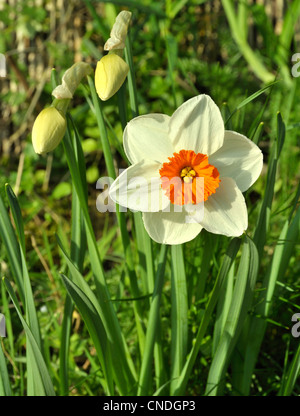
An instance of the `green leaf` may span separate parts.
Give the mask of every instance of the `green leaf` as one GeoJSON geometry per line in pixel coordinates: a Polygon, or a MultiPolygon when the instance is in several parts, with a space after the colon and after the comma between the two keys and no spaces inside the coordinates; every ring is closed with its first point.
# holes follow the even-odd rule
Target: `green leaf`
{"type": "Polygon", "coordinates": [[[158,267],[154,290],[151,304],[150,308],[148,324],[147,328],[145,346],[144,353],[142,357],[142,361],[139,380],[138,387],[138,395],[145,395],[149,394],[149,389],[152,381],[151,364],[156,336],[157,332],[157,328],[159,324],[159,312],[163,286],[164,280],[165,265],[166,263],[168,246],[162,245],[161,248],[158,267]]]}
{"type": "Polygon", "coordinates": [[[227,124],[234,114],[240,109],[258,97],[262,94],[267,90],[272,87],[279,82],[281,82],[279,80],[275,80],[259,90],[254,93],[241,102],[230,115],[227,119],[225,123],[226,124],[227,124]]]}
{"type": "Polygon", "coordinates": [[[7,367],[5,358],[3,350],[3,343],[1,338],[0,341],[0,396],[11,396],[12,394],[7,367]]]}
{"type": "Polygon", "coordinates": [[[277,281],[284,278],[285,272],[287,269],[300,233],[300,208],[298,208],[295,216],[289,225],[287,220],[281,232],[273,254],[271,266],[263,281],[262,286],[265,290],[261,292],[257,300],[257,306],[254,314],[250,321],[247,333],[247,338],[246,347],[243,359],[243,370],[239,382],[239,391],[245,395],[249,395],[250,387],[252,380],[252,375],[267,326],[267,320],[270,315],[271,308],[273,304],[273,298],[277,281]]]}
{"type": "Polygon", "coordinates": [[[113,395],[114,393],[112,382],[111,348],[110,342],[108,342],[103,324],[98,313],[93,304],[85,293],[74,283],[62,274],[63,281],[70,296],[76,305],[85,323],[95,346],[100,363],[104,374],[104,378],[107,382],[106,389],[106,395],[113,395]]]}
{"type": "Polygon", "coordinates": [[[171,299],[172,308],[171,311],[171,380],[170,393],[173,394],[175,388],[183,367],[186,361],[187,352],[188,330],[188,306],[187,287],[184,261],[183,256],[182,245],[175,245],[171,247],[172,261],[171,299]]]}
{"type": "Polygon", "coordinates": [[[6,193],[14,220],[16,228],[16,230],[23,252],[25,252],[25,243],[24,226],[20,207],[17,198],[9,184],[5,184],[6,193]]]}
{"type": "Polygon", "coordinates": [[[231,302],[223,332],[220,339],[218,346],[210,367],[206,389],[206,395],[216,395],[222,387],[229,360],[238,338],[241,331],[251,304],[253,294],[258,271],[259,260],[257,250],[254,244],[250,238],[246,236],[244,241],[242,253],[231,302]]]}
{"type": "Polygon", "coordinates": [[[31,349],[28,355],[31,365],[32,376],[33,380],[41,380],[41,386],[39,383],[35,383],[36,388],[33,389],[38,390],[36,395],[43,395],[43,391],[46,396],[55,396],[55,393],[51,379],[46,365],[40,349],[36,341],[34,336],[22,315],[18,301],[12,287],[7,279],[4,280],[7,290],[14,305],[27,337],[31,349]]]}
{"type": "Polygon", "coordinates": [[[174,391],[174,395],[183,395],[189,379],[193,366],[195,362],[206,330],[210,322],[215,306],[223,288],[225,280],[240,247],[241,239],[236,238],[231,241],[225,254],[217,278],[205,309],[205,311],[190,353],[187,358],[186,363],[177,382],[176,388],[174,391]]]}
{"type": "Polygon", "coordinates": [[[11,270],[16,282],[22,302],[26,303],[25,302],[24,290],[22,278],[22,272],[20,252],[18,242],[12,225],[7,211],[0,193],[0,236],[6,249],[6,251],[11,270]]]}
{"type": "Polygon", "coordinates": [[[286,375],[283,379],[280,391],[278,395],[281,396],[288,396],[292,395],[296,382],[300,374],[300,343],[291,363],[286,375]]]}

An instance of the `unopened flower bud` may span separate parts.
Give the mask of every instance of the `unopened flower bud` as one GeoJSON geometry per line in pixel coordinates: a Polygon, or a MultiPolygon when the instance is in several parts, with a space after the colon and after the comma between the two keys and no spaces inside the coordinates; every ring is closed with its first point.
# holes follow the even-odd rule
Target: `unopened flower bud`
{"type": "Polygon", "coordinates": [[[105,101],[112,97],[120,88],[124,82],[129,71],[129,66],[121,57],[114,53],[109,53],[103,57],[97,64],[95,75],[95,84],[98,95],[101,100],[105,101]]]}
{"type": "Polygon", "coordinates": [[[66,127],[67,123],[64,114],[54,107],[50,107],[41,111],[37,117],[34,123],[32,131],[32,141],[34,149],[37,154],[45,154],[52,151],[56,148],[63,138],[66,131],[66,127]]]}

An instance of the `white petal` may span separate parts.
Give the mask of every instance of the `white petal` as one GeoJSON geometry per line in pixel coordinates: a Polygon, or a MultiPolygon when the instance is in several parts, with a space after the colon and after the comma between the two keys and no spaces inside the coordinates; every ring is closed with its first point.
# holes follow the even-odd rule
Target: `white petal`
{"type": "Polygon", "coordinates": [[[200,224],[207,230],[212,233],[225,235],[228,236],[240,236],[248,226],[248,219],[247,210],[244,198],[241,192],[232,178],[222,178],[220,184],[219,188],[217,188],[216,193],[211,195],[204,203],[204,217],[200,224]]]}
{"type": "Polygon", "coordinates": [[[193,239],[199,234],[203,227],[199,224],[186,222],[188,217],[188,215],[184,209],[180,212],[174,212],[174,206],[170,203],[170,212],[167,212],[143,213],[143,219],[146,230],[152,239],[158,243],[174,245],[184,243],[193,239]]]}
{"type": "Polygon", "coordinates": [[[130,208],[131,210],[144,212],[151,211],[155,212],[163,209],[169,205],[170,201],[163,193],[161,187],[161,179],[158,171],[161,164],[143,160],[138,163],[131,166],[122,172],[118,178],[112,183],[109,192],[111,199],[122,206],[130,208]]]}
{"type": "Polygon", "coordinates": [[[188,204],[184,205],[184,208],[187,213],[187,215],[186,222],[191,223],[196,223],[201,224],[202,221],[204,217],[204,201],[201,202],[195,205],[193,204],[188,204]]]}
{"type": "Polygon", "coordinates": [[[168,126],[170,118],[169,116],[162,114],[150,114],[137,117],[130,121],[127,125],[124,132],[124,147],[126,155],[132,164],[138,162],[143,159],[149,159],[155,161],[162,162],[160,163],[168,162],[168,157],[171,157],[174,152],[174,150],[168,135],[168,126]]]}
{"type": "Polygon", "coordinates": [[[224,125],[220,111],[218,107],[210,97],[206,95],[200,95],[187,101],[176,110],[172,116],[170,122],[169,136],[177,152],[183,149],[188,150],[192,150],[196,153],[201,153],[209,155],[217,151],[223,145],[224,133],[224,125]]]}
{"type": "Polygon", "coordinates": [[[221,177],[229,177],[233,178],[241,191],[243,192],[249,188],[257,179],[261,172],[263,164],[263,156],[261,151],[257,145],[241,134],[231,131],[225,131],[224,144],[219,150],[209,157],[209,162],[218,169],[221,177]]]}

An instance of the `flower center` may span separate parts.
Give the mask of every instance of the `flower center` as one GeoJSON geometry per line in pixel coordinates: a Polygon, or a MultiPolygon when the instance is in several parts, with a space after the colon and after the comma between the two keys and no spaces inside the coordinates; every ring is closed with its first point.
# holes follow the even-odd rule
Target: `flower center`
{"type": "Polygon", "coordinates": [[[214,193],[219,186],[220,181],[219,177],[219,173],[216,167],[208,163],[208,156],[200,153],[196,154],[193,150],[183,150],[174,153],[173,156],[168,158],[169,162],[164,163],[159,171],[161,178],[162,188],[167,196],[173,204],[178,205],[191,204],[197,204],[208,199],[209,196],[214,193]]]}
{"type": "Polygon", "coordinates": [[[186,167],[181,170],[180,176],[185,183],[190,183],[196,175],[196,174],[195,170],[191,167],[186,167]]]}

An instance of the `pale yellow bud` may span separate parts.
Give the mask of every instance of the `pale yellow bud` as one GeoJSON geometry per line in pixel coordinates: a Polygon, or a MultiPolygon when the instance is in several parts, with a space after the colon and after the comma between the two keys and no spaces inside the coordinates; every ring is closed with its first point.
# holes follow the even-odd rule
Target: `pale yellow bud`
{"type": "Polygon", "coordinates": [[[32,141],[34,149],[37,154],[45,154],[54,150],[58,145],[63,138],[66,130],[66,119],[64,115],[58,110],[54,107],[50,107],[41,111],[37,117],[34,123],[32,131],[32,141]]]}
{"type": "Polygon", "coordinates": [[[114,53],[110,53],[105,56],[99,61],[98,61],[95,73],[95,85],[98,95],[101,100],[105,101],[112,97],[120,88],[124,82],[129,71],[129,66],[121,57],[114,53]]]}

